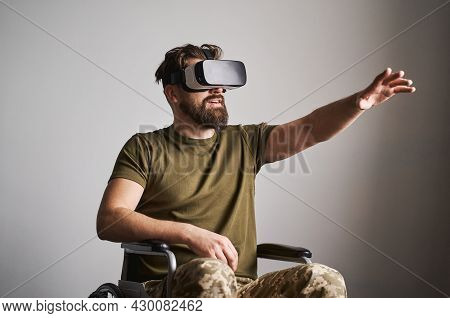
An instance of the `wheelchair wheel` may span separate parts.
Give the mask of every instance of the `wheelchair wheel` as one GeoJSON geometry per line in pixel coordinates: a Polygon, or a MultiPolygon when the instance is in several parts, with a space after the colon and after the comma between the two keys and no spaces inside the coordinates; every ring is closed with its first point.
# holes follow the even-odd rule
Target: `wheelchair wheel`
{"type": "Polygon", "coordinates": [[[123,298],[123,294],[122,293],[117,285],[110,283],[106,283],[102,285],[95,291],[88,297],[90,298],[123,298]]]}

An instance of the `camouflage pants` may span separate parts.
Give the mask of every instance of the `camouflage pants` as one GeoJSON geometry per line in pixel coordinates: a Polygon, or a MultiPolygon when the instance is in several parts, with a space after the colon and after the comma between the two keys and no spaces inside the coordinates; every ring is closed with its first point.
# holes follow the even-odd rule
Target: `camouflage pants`
{"type": "MultiPolygon", "coordinates": [[[[190,298],[205,297],[271,297],[287,297],[291,298],[302,297],[347,297],[347,293],[344,279],[338,271],[324,265],[316,263],[308,264],[302,264],[283,270],[268,273],[254,280],[249,278],[237,277],[229,266],[220,260],[209,258],[197,258],[177,268],[172,281],[172,297],[190,298]]],[[[153,280],[143,283],[146,291],[150,297],[162,297],[163,295],[166,278],[162,280],[153,280]]]]}

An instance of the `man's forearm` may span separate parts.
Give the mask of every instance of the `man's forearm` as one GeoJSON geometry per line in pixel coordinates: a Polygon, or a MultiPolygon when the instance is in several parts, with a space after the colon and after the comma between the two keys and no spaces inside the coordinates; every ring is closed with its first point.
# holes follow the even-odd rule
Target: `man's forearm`
{"type": "Polygon", "coordinates": [[[311,133],[316,142],[322,142],[328,140],[341,131],[342,131],[352,124],[364,111],[359,108],[357,104],[357,100],[359,96],[359,92],[314,110],[309,116],[312,124],[311,133]]]}
{"type": "Polygon", "coordinates": [[[126,208],[117,208],[112,211],[108,211],[101,214],[97,221],[97,232],[100,239],[115,242],[136,242],[149,239],[155,239],[164,241],[170,244],[183,243],[187,242],[187,236],[191,225],[184,223],[158,220],[126,208]]]}

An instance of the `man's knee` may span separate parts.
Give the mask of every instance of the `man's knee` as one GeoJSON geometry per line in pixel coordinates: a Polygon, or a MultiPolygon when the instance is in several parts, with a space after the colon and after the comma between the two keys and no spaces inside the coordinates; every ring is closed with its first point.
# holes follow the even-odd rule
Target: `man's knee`
{"type": "Polygon", "coordinates": [[[226,264],[220,260],[209,258],[198,258],[180,266],[177,270],[174,276],[173,287],[172,293],[174,297],[235,297],[237,290],[236,280],[233,270],[226,264]]]}
{"type": "Polygon", "coordinates": [[[344,279],[342,275],[336,270],[325,265],[316,263],[312,263],[307,265],[305,272],[308,280],[308,284],[300,291],[304,296],[311,297],[347,297],[347,292],[344,279]]]}

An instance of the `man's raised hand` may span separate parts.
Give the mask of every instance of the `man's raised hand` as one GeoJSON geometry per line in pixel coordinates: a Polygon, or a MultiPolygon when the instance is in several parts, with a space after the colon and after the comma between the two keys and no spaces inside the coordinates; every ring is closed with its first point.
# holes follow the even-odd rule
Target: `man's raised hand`
{"type": "Polygon", "coordinates": [[[371,84],[365,89],[358,93],[357,104],[360,109],[367,110],[386,101],[390,98],[398,93],[412,93],[416,91],[416,88],[412,86],[412,80],[405,78],[405,73],[401,70],[392,74],[392,69],[388,67],[387,69],[377,76],[371,84]]]}

